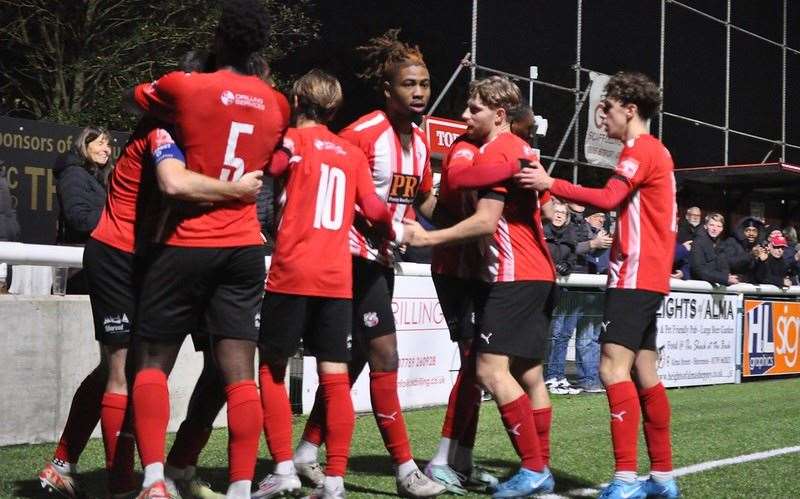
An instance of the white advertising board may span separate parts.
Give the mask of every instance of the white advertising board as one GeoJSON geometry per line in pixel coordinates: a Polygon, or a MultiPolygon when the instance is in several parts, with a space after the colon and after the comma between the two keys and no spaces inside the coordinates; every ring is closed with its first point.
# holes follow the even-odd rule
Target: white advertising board
{"type": "Polygon", "coordinates": [[[731,383],[736,383],[736,359],[737,327],[741,319],[742,298],[738,295],[681,293],[674,292],[665,298],[657,322],[658,333],[657,344],[659,355],[658,373],[666,387],[692,386],[731,383]]]}

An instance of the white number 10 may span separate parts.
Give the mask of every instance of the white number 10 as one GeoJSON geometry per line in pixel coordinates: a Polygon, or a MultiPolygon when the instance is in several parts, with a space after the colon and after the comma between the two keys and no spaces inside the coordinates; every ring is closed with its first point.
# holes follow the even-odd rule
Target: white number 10
{"type": "Polygon", "coordinates": [[[252,135],[255,127],[251,124],[232,121],[229,134],[222,169],[220,173],[220,180],[235,182],[244,174],[245,165],[243,159],[235,156],[235,152],[238,140],[240,134],[245,134],[252,135]]]}
{"type": "Polygon", "coordinates": [[[337,230],[341,228],[343,221],[345,188],[346,178],[344,173],[341,169],[322,163],[317,195],[313,227],[317,229],[322,228],[330,230],[337,230]]]}

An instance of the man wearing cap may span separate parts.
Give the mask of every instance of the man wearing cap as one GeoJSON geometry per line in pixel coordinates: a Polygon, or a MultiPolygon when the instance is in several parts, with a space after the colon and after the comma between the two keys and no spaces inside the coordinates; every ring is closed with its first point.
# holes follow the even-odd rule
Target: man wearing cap
{"type": "Polygon", "coordinates": [[[784,236],[779,234],[773,234],[770,238],[766,247],[762,247],[758,252],[755,268],[755,275],[758,283],[763,284],[771,284],[779,287],[790,286],[791,284],[789,265],[784,261],[783,256],[784,251],[787,246],[787,242],[784,236]]]}

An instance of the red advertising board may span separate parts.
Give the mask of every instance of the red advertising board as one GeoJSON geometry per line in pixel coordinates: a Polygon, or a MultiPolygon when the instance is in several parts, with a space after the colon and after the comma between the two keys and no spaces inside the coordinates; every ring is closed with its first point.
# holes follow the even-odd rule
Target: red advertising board
{"type": "Polygon", "coordinates": [[[800,374],[800,303],[765,300],[749,300],[744,301],[744,314],[742,356],[742,376],[760,376],[794,374],[800,374]]]}
{"type": "Polygon", "coordinates": [[[455,139],[462,134],[463,134],[467,127],[464,122],[430,116],[425,119],[425,132],[431,148],[432,155],[443,158],[455,139]]]}

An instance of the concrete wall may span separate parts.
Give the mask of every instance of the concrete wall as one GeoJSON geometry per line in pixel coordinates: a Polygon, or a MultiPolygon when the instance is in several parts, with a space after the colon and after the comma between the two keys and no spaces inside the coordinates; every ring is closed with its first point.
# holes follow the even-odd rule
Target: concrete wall
{"type": "MultiPolygon", "coordinates": [[[[69,411],[73,394],[82,380],[99,362],[99,348],[94,336],[88,296],[51,296],[33,297],[0,295],[0,445],[57,441],[69,411]]],[[[202,354],[195,352],[190,340],[186,340],[170,380],[171,408],[170,431],[175,431],[185,414],[187,403],[195,382],[202,368],[202,354]]],[[[224,425],[226,417],[224,409],[215,424],[224,425]]],[[[100,436],[99,424],[94,436],[100,436]]]]}

